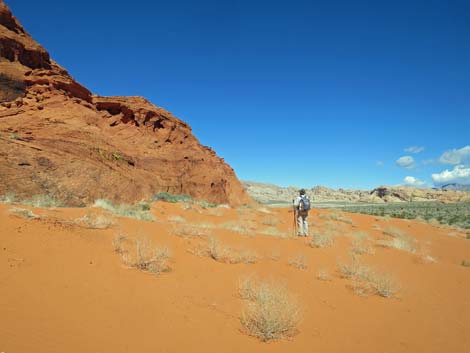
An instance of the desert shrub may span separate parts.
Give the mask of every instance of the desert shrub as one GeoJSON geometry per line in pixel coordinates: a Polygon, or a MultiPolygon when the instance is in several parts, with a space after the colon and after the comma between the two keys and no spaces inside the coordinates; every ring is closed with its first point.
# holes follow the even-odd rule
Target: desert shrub
{"type": "Polygon", "coordinates": [[[177,223],[183,223],[187,221],[183,218],[183,217],[175,215],[171,215],[168,217],[168,221],[170,222],[177,223]]]}
{"type": "Polygon", "coordinates": [[[170,250],[166,247],[159,247],[151,246],[147,238],[146,238],[136,240],[135,245],[135,255],[132,259],[130,256],[127,256],[127,261],[129,265],[138,269],[156,274],[157,275],[163,272],[169,272],[171,269],[169,265],[169,259],[171,258],[171,254],[170,250]]]}
{"type": "Polygon", "coordinates": [[[218,205],[214,203],[212,203],[205,201],[201,201],[197,203],[204,209],[212,208],[216,208],[218,205]]]}
{"type": "Polygon", "coordinates": [[[371,272],[371,268],[366,265],[360,264],[356,258],[352,257],[349,262],[342,262],[338,263],[338,269],[342,277],[347,278],[351,278],[356,277],[361,279],[368,278],[371,272]]]}
{"type": "Polygon", "coordinates": [[[394,248],[400,250],[412,253],[416,253],[418,249],[417,243],[415,239],[406,233],[396,228],[387,228],[383,233],[391,237],[391,239],[383,239],[378,241],[377,243],[382,246],[390,248],[394,248]]]}
{"type": "Polygon", "coordinates": [[[11,193],[7,193],[5,194],[0,196],[0,203],[9,204],[15,203],[18,202],[18,199],[15,194],[11,193]]]}
{"type": "Polygon", "coordinates": [[[383,230],[383,234],[393,237],[401,237],[405,235],[405,233],[401,230],[399,228],[391,227],[387,227],[387,228],[383,230]]]}
{"type": "Polygon", "coordinates": [[[323,232],[314,232],[313,235],[310,240],[309,243],[310,246],[316,248],[322,248],[331,246],[334,242],[334,236],[333,236],[331,231],[325,231],[323,232]]]}
{"type": "Polygon", "coordinates": [[[305,269],[308,267],[307,264],[307,260],[304,254],[299,254],[292,257],[288,260],[288,264],[293,267],[300,269],[305,269]]]}
{"type": "Polygon", "coordinates": [[[353,257],[350,262],[343,263],[339,263],[338,266],[339,271],[343,277],[354,280],[352,287],[355,293],[359,295],[364,295],[375,294],[387,298],[395,297],[400,289],[399,284],[390,275],[378,272],[366,265],[359,263],[356,258],[353,257]]]}
{"type": "Polygon", "coordinates": [[[342,222],[347,224],[351,224],[353,223],[351,219],[345,216],[343,213],[336,210],[334,210],[330,212],[323,216],[320,217],[327,220],[330,220],[342,222]]]}
{"type": "Polygon", "coordinates": [[[167,192],[159,192],[153,197],[153,201],[163,201],[173,203],[183,202],[188,203],[192,203],[193,199],[188,195],[184,195],[186,194],[179,195],[171,194],[167,192]]]}
{"type": "Polygon", "coordinates": [[[111,201],[102,199],[97,199],[93,206],[96,207],[102,208],[113,214],[124,217],[137,219],[147,221],[154,221],[155,218],[150,211],[147,206],[147,204],[143,204],[131,205],[126,204],[114,205],[111,201]]]}
{"type": "Polygon", "coordinates": [[[242,299],[246,300],[247,304],[242,312],[241,321],[245,333],[256,337],[265,342],[278,339],[288,338],[294,335],[301,320],[301,309],[296,299],[289,293],[285,287],[273,282],[255,280],[251,279],[243,280],[240,284],[239,292],[242,299]]]}
{"type": "Polygon", "coordinates": [[[25,95],[26,86],[24,81],[15,78],[11,76],[7,75],[3,73],[0,73],[0,103],[6,102],[10,102],[25,95]]]}
{"type": "Polygon", "coordinates": [[[113,238],[112,242],[113,250],[117,253],[122,255],[123,254],[127,251],[124,246],[124,241],[125,243],[128,239],[128,238],[125,234],[121,234],[120,232],[120,234],[116,234],[113,238]]]}
{"type": "Polygon", "coordinates": [[[256,262],[259,256],[253,251],[249,249],[235,249],[231,247],[220,242],[217,238],[210,236],[208,240],[206,251],[203,254],[219,262],[231,264],[236,264],[240,263],[251,264],[256,262]]]}
{"type": "Polygon", "coordinates": [[[86,215],[75,220],[75,224],[76,223],[83,226],[87,228],[96,229],[106,229],[111,227],[115,225],[115,223],[111,217],[103,215],[87,214],[86,215]]]}
{"type": "Polygon", "coordinates": [[[47,208],[62,207],[65,205],[56,199],[49,195],[35,195],[27,199],[23,199],[18,197],[12,193],[8,193],[0,197],[0,202],[9,204],[16,203],[31,206],[37,208],[47,208]]]}
{"type": "Polygon", "coordinates": [[[201,237],[210,236],[212,233],[212,226],[208,224],[180,224],[173,227],[171,231],[172,234],[183,238],[197,237],[201,237]]]}
{"type": "Polygon", "coordinates": [[[465,267],[470,267],[470,260],[462,260],[461,265],[465,267]]]}
{"type": "Polygon", "coordinates": [[[30,210],[26,210],[28,209],[14,207],[14,208],[9,209],[9,212],[19,217],[27,219],[35,219],[40,218],[30,210]]]}
{"type": "Polygon", "coordinates": [[[36,195],[29,199],[21,201],[22,204],[29,205],[33,207],[40,208],[46,208],[63,207],[63,203],[53,198],[52,196],[48,195],[36,195]]]}
{"type": "Polygon", "coordinates": [[[351,251],[355,254],[359,255],[368,254],[373,254],[374,252],[374,248],[363,239],[361,238],[357,238],[352,240],[352,242],[351,251]]]}
{"type": "Polygon", "coordinates": [[[369,234],[367,232],[361,231],[356,231],[358,232],[354,232],[350,235],[355,239],[358,239],[365,240],[369,239],[369,234]]]}
{"type": "Polygon", "coordinates": [[[400,289],[399,285],[394,278],[387,274],[373,272],[367,279],[367,283],[371,288],[374,293],[386,298],[391,298],[396,296],[400,289]]]}

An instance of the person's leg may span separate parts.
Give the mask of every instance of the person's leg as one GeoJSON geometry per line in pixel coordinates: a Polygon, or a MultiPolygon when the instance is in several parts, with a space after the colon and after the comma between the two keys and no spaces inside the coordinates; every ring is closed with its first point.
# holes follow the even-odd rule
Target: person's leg
{"type": "Polygon", "coordinates": [[[306,236],[306,238],[309,234],[308,223],[308,215],[306,215],[303,219],[303,224],[304,236],[306,236]]]}
{"type": "Polygon", "coordinates": [[[298,231],[297,234],[298,236],[302,236],[304,231],[303,229],[304,221],[303,223],[303,218],[299,213],[297,216],[298,231]]]}

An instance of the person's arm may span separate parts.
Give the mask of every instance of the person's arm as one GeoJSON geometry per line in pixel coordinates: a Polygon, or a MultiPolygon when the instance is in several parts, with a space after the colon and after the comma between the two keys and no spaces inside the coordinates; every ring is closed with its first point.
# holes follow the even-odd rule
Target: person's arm
{"type": "Polygon", "coordinates": [[[293,205],[294,213],[297,214],[299,209],[300,199],[300,197],[296,197],[293,201],[293,205]]]}

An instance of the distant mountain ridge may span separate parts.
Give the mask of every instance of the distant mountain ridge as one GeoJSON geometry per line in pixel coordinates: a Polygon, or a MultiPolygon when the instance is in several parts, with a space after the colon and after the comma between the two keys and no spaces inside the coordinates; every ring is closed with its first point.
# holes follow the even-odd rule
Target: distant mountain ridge
{"type": "MultiPolygon", "coordinates": [[[[333,201],[350,202],[376,203],[397,202],[424,201],[435,201],[447,203],[470,201],[470,194],[469,189],[454,189],[449,184],[448,188],[434,189],[422,189],[405,186],[381,186],[371,190],[361,190],[333,189],[322,186],[317,186],[306,190],[312,201],[317,202],[333,201]]],[[[258,202],[266,204],[276,204],[291,203],[293,199],[298,193],[299,187],[281,187],[273,184],[247,181],[241,181],[249,195],[258,202]]]]}
{"type": "Polygon", "coordinates": [[[467,185],[452,183],[448,184],[447,184],[440,187],[439,189],[444,190],[448,190],[465,191],[470,191],[470,185],[467,185]]]}

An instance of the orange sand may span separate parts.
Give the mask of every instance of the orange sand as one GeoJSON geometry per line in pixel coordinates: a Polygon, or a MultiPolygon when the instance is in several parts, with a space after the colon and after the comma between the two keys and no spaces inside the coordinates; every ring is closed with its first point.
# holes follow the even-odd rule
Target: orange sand
{"type": "MultiPolygon", "coordinates": [[[[214,228],[213,233],[221,242],[256,251],[261,258],[254,264],[224,264],[190,252],[205,239],[193,238],[184,239],[170,233],[175,224],[168,221],[169,216],[183,216],[188,224],[205,222],[219,224],[242,217],[253,217],[259,229],[264,229],[263,219],[276,217],[282,220],[277,229],[291,234],[292,214],[284,209],[273,209],[271,215],[255,210],[217,209],[224,215],[210,215],[214,210],[193,209],[183,210],[182,205],[159,202],[152,209],[156,223],[116,217],[116,225],[106,230],[88,229],[64,222],[91,213],[107,214],[100,209],[77,209],[33,210],[41,219],[27,220],[10,213],[11,205],[0,205],[0,351],[5,353],[174,352],[238,352],[308,352],[415,353],[470,352],[470,268],[459,265],[463,259],[470,259],[470,240],[465,240],[465,233],[436,227],[414,221],[377,219],[371,216],[350,214],[353,225],[336,222],[341,235],[332,247],[319,249],[309,247],[304,239],[294,238],[285,239],[257,234],[243,235],[229,230],[214,228]],[[298,297],[303,309],[303,319],[298,332],[292,339],[265,343],[242,332],[239,317],[244,304],[237,294],[239,277],[254,274],[284,282],[298,297]],[[375,247],[375,255],[361,255],[362,261],[396,277],[402,286],[398,298],[388,299],[377,296],[360,297],[350,287],[351,281],[340,277],[336,268],[337,262],[347,260],[352,237],[346,236],[357,231],[365,231],[374,239],[384,238],[382,232],[371,228],[375,223],[384,229],[390,226],[399,228],[416,238],[436,262],[423,261],[421,255],[411,254],[399,250],[375,247]],[[112,247],[112,237],[121,232],[132,238],[147,236],[154,244],[167,246],[172,250],[171,271],[157,276],[125,266],[112,247]],[[308,259],[308,269],[302,270],[288,265],[289,258],[302,253],[308,259]],[[332,278],[331,282],[316,279],[319,269],[327,269],[332,278]],[[272,260],[270,254],[280,250],[280,260],[272,260]]],[[[314,230],[323,230],[326,221],[318,216],[332,211],[315,209],[309,217],[314,230]]]]}

